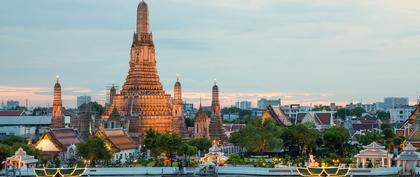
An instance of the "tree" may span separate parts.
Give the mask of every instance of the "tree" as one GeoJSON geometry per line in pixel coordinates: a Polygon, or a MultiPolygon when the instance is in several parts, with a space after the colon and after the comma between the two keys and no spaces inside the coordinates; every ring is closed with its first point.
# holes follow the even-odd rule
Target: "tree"
{"type": "Polygon", "coordinates": [[[345,148],[348,143],[348,141],[350,137],[349,133],[347,129],[341,126],[333,126],[327,129],[326,129],[323,135],[324,143],[325,146],[329,148],[331,152],[336,152],[338,156],[339,155],[344,155],[345,151],[345,148]]]}
{"type": "Polygon", "coordinates": [[[77,145],[78,155],[89,161],[91,166],[95,166],[99,161],[105,161],[111,159],[112,155],[110,151],[106,146],[104,141],[100,138],[96,137],[91,137],[84,141],[84,142],[77,145]]]}
{"type": "Polygon", "coordinates": [[[281,138],[282,129],[270,120],[263,121],[261,120],[256,124],[250,124],[236,132],[231,134],[231,141],[241,147],[245,148],[248,152],[255,153],[260,153],[282,147],[283,142],[281,138]]]}
{"type": "Polygon", "coordinates": [[[358,135],[357,138],[359,143],[363,145],[367,145],[373,142],[376,142],[382,144],[383,142],[383,138],[382,134],[378,131],[373,131],[375,132],[366,132],[366,133],[362,135],[358,135]]]}
{"type": "Polygon", "coordinates": [[[299,124],[286,128],[281,136],[281,137],[284,141],[285,152],[289,154],[290,156],[295,158],[299,155],[305,154],[306,156],[310,154],[308,153],[314,152],[320,140],[320,135],[319,130],[315,129],[314,124],[310,122],[306,122],[306,123],[299,124]]]}
{"type": "Polygon", "coordinates": [[[376,114],[379,119],[384,120],[389,120],[390,118],[390,113],[389,112],[381,111],[377,111],[376,114]]]}
{"type": "Polygon", "coordinates": [[[101,115],[104,114],[105,110],[105,107],[104,107],[100,104],[96,102],[90,102],[88,103],[84,103],[81,105],[80,105],[78,109],[80,110],[85,109],[90,109],[96,113],[97,115],[101,115]]]}
{"type": "Polygon", "coordinates": [[[203,153],[205,153],[210,148],[212,144],[210,140],[206,138],[193,138],[195,139],[191,139],[188,143],[189,144],[192,146],[198,147],[196,148],[203,153]]]}
{"type": "Polygon", "coordinates": [[[233,164],[231,165],[236,166],[238,164],[243,164],[245,162],[244,159],[243,159],[238,155],[236,154],[232,154],[228,156],[228,158],[227,163],[229,164],[233,164]]]}
{"type": "Polygon", "coordinates": [[[182,155],[182,147],[183,143],[182,139],[179,135],[171,133],[166,133],[162,134],[158,133],[151,129],[150,129],[146,131],[146,137],[144,141],[143,140],[143,145],[150,151],[157,165],[160,162],[158,158],[159,155],[165,154],[167,158],[172,159],[178,154],[182,155]]]}

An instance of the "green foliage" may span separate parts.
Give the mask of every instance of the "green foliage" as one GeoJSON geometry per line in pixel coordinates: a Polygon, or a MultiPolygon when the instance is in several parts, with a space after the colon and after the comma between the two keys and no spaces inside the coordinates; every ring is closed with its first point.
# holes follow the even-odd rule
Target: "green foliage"
{"type": "Polygon", "coordinates": [[[191,118],[186,118],[184,122],[185,122],[186,127],[194,127],[194,120],[191,118]]]}
{"type": "Polygon", "coordinates": [[[252,113],[252,111],[250,110],[245,110],[235,107],[226,107],[222,109],[221,112],[223,114],[227,114],[232,113],[230,114],[235,114],[237,113],[240,117],[248,115],[249,117],[252,113]]]}
{"type": "Polygon", "coordinates": [[[37,107],[35,108],[34,108],[32,112],[32,116],[41,116],[48,115],[49,111],[49,108],[45,107],[37,107]]]}
{"type": "Polygon", "coordinates": [[[31,146],[29,146],[24,138],[13,136],[9,136],[11,137],[5,137],[1,139],[0,140],[0,161],[2,162],[7,159],[5,158],[12,156],[21,146],[27,153],[27,154],[35,156],[36,159],[39,155],[39,151],[31,146]]]}
{"type": "Polygon", "coordinates": [[[236,154],[232,154],[228,156],[228,158],[227,163],[230,164],[231,164],[235,166],[239,164],[245,164],[245,160],[240,156],[236,154]]]}
{"type": "Polygon", "coordinates": [[[211,146],[212,145],[210,140],[206,138],[193,138],[195,139],[191,139],[188,143],[193,146],[198,147],[196,148],[202,152],[206,152],[211,146]]]}
{"type": "Polygon", "coordinates": [[[381,111],[377,111],[376,114],[377,117],[382,120],[389,120],[390,118],[390,113],[389,112],[381,111]]]}
{"type": "Polygon", "coordinates": [[[328,147],[330,150],[331,151],[338,153],[339,155],[343,155],[345,150],[345,145],[349,143],[348,142],[350,137],[349,133],[347,129],[341,126],[333,126],[327,129],[326,129],[323,135],[324,143],[325,147],[328,147]]]}
{"type": "Polygon", "coordinates": [[[100,161],[106,161],[110,159],[112,155],[110,151],[106,146],[104,141],[100,138],[96,137],[90,137],[82,143],[78,144],[77,146],[78,152],[77,150],[78,155],[89,161],[92,166],[94,166],[100,161]]]}
{"type": "Polygon", "coordinates": [[[299,124],[286,128],[281,136],[284,141],[284,149],[286,153],[288,153],[291,157],[295,158],[299,155],[301,154],[305,154],[307,155],[315,150],[319,140],[320,142],[320,132],[314,128],[314,125],[309,122],[301,124],[299,124]]]}
{"type": "Polygon", "coordinates": [[[342,108],[337,110],[337,116],[343,119],[347,116],[352,116],[361,117],[363,113],[367,113],[366,112],[363,108],[359,107],[355,107],[357,108],[351,109],[342,108]]]}
{"type": "Polygon", "coordinates": [[[182,139],[179,135],[170,133],[163,133],[165,134],[158,133],[151,129],[150,129],[146,131],[146,137],[143,142],[143,144],[146,148],[150,150],[153,157],[157,165],[159,165],[160,161],[159,162],[158,156],[165,154],[167,158],[172,159],[173,159],[175,155],[183,155],[183,153],[191,153],[196,150],[191,147],[188,147],[184,146],[184,143],[182,139]]]}
{"type": "Polygon", "coordinates": [[[84,103],[81,105],[80,105],[78,109],[80,110],[87,109],[92,109],[90,110],[94,112],[98,115],[100,115],[104,114],[105,110],[105,107],[100,104],[96,102],[90,102],[88,103],[84,103]]]}
{"type": "Polygon", "coordinates": [[[382,144],[383,142],[383,136],[380,131],[376,131],[372,132],[367,132],[363,135],[358,135],[357,138],[359,143],[363,145],[367,145],[373,142],[376,142],[382,144]]]}
{"type": "Polygon", "coordinates": [[[234,143],[240,147],[246,148],[248,152],[255,153],[260,153],[265,151],[272,150],[282,147],[283,142],[281,138],[282,128],[274,124],[271,120],[267,120],[262,122],[261,119],[258,123],[250,124],[236,132],[231,134],[231,138],[230,141],[234,143]]]}

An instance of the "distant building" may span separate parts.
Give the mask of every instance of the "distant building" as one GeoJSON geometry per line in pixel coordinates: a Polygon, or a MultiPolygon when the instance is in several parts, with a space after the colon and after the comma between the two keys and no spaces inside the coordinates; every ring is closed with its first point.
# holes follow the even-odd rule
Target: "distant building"
{"type": "Polygon", "coordinates": [[[5,102],[4,104],[4,100],[2,100],[0,107],[1,111],[2,110],[6,109],[5,102]]]}
{"type": "Polygon", "coordinates": [[[237,113],[229,113],[227,114],[223,114],[223,120],[228,121],[233,121],[237,119],[239,119],[239,114],[237,113]]]}
{"type": "Polygon", "coordinates": [[[318,130],[323,130],[335,125],[334,121],[333,116],[335,113],[334,111],[310,111],[312,112],[304,113],[299,113],[297,117],[297,122],[300,123],[309,122],[313,122],[318,130]]]}
{"type": "Polygon", "coordinates": [[[384,99],[384,106],[386,109],[397,108],[403,107],[409,105],[409,101],[408,97],[387,97],[385,98],[384,99]]]}
{"type": "Polygon", "coordinates": [[[194,118],[196,111],[194,108],[194,105],[191,103],[184,102],[183,105],[183,111],[185,118],[190,118],[190,119],[194,118]]]}
{"type": "Polygon", "coordinates": [[[91,96],[88,96],[84,95],[86,96],[78,96],[77,99],[77,108],[79,108],[82,104],[86,104],[90,102],[91,102],[91,96]]]}
{"type": "Polygon", "coordinates": [[[250,110],[252,109],[252,105],[251,101],[246,101],[247,100],[243,101],[239,101],[235,103],[235,107],[245,110],[250,110]]]}
{"type": "Polygon", "coordinates": [[[281,104],[281,99],[275,99],[271,100],[264,98],[260,98],[262,99],[258,100],[257,106],[259,107],[257,108],[264,109],[268,106],[270,105],[273,106],[280,106],[281,104]]]}
{"type": "Polygon", "coordinates": [[[349,109],[362,108],[367,112],[376,112],[377,110],[377,105],[376,103],[372,104],[366,103],[368,104],[364,104],[360,102],[361,103],[355,103],[357,104],[351,103],[349,104],[344,108],[349,109]]]}
{"type": "Polygon", "coordinates": [[[8,100],[6,103],[6,109],[11,110],[11,109],[15,109],[19,107],[19,101],[13,100],[8,100]]]}
{"type": "Polygon", "coordinates": [[[391,123],[401,123],[406,121],[415,109],[416,108],[410,107],[405,107],[403,108],[395,108],[389,109],[391,123]]]}
{"type": "Polygon", "coordinates": [[[308,106],[302,106],[299,104],[289,104],[291,105],[287,105],[281,106],[282,110],[288,115],[292,123],[296,124],[297,116],[298,113],[306,113],[310,111],[311,111],[312,107],[308,106]]]}
{"type": "Polygon", "coordinates": [[[22,110],[4,110],[0,111],[0,117],[3,116],[24,116],[25,114],[26,113],[22,110]]]}
{"type": "Polygon", "coordinates": [[[51,116],[2,116],[1,118],[0,116],[1,121],[0,122],[0,136],[11,136],[32,137],[36,137],[43,133],[43,131],[47,129],[51,124],[51,116]]]}
{"type": "Polygon", "coordinates": [[[251,112],[252,110],[252,116],[253,116],[257,117],[262,116],[262,115],[264,111],[264,109],[254,108],[252,108],[251,112]]]}

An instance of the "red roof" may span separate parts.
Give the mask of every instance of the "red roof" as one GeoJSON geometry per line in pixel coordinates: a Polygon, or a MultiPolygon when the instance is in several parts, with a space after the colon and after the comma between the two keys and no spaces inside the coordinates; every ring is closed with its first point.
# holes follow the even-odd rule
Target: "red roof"
{"type": "Polygon", "coordinates": [[[0,111],[0,116],[22,116],[24,112],[22,111],[24,110],[6,110],[4,111],[0,111]]]}
{"type": "Polygon", "coordinates": [[[300,122],[303,120],[306,114],[307,113],[298,113],[297,116],[297,121],[300,122]]]}
{"type": "Polygon", "coordinates": [[[73,144],[77,145],[77,144],[81,143],[81,140],[78,133],[75,129],[69,128],[52,128],[49,133],[51,134],[53,138],[66,148],[71,145],[73,144]]]}
{"type": "Polygon", "coordinates": [[[326,125],[330,125],[331,123],[331,113],[315,113],[315,116],[318,118],[316,119],[318,124],[326,125]]]}

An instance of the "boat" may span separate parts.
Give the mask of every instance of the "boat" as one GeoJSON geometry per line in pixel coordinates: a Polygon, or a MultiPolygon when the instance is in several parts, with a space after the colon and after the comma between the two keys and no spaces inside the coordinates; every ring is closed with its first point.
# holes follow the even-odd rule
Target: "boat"
{"type": "Polygon", "coordinates": [[[301,176],[310,177],[320,176],[331,177],[343,177],[348,175],[350,171],[350,168],[332,167],[298,167],[297,170],[301,176]]]}
{"type": "Polygon", "coordinates": [[[83,175],[86,171],[86,168],[79,168],[75,167],[71,168],[47,168],[43,167],[45,168],[34,168],[34,172],[37,177],[79,177],[83,175]]]}

